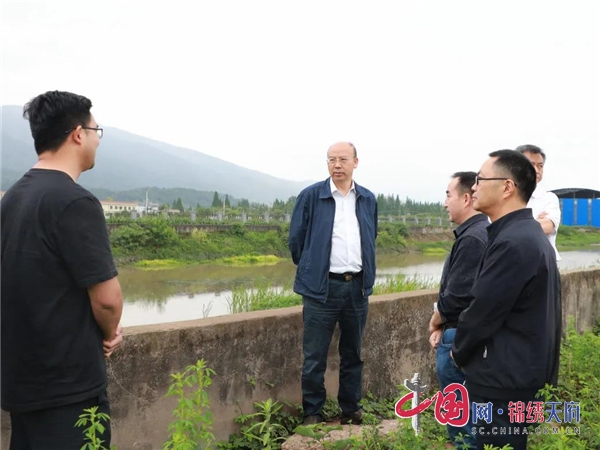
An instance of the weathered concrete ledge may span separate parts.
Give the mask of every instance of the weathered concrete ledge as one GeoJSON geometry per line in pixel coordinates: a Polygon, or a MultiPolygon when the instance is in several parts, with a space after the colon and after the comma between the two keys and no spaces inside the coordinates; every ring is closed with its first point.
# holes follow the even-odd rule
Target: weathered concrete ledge
{"type": "MultiPolygon", "coordinates": [[[[167,436],[167,427],[175,401],[164,397],[170,382],[170,375],[203,358],[217,374],[209,391],[214,418],[214,432],[218,439],[225,439],[237,429],[232,418],[253,411],[253,402],[270,398],[300,402],[300,379],[302,324],[301,306],[283,309],[247,313],[166,324],[132,327],[125,331],[126,340],[121,349],[109,360],[110,387],[109,392],[112,406],[113,440],[120,450],[135,449],[151,450],[160,448],[167,436]]],[[[364,389],[380,396],[394,394],[396,386],[419,371],[427,385],[435,387],[434,354],[428,343],[427,326],[437,291],[429,290],[372,297],[363,348],[364,368],[364,389]]],[[[591,328],[600,316],[600,268],[562,273],[563,322],[569,314],[574,317],[577,329],[581,331],[591,328]]],[[[337,375],[339,363],[336,332],[330,351],[330,362],[326,376],[327,392],[335,398],[338,384],[337,375]]],[[[2,413],[2,445],[8,448],[9,422],[7,415],[2,413]]]]}

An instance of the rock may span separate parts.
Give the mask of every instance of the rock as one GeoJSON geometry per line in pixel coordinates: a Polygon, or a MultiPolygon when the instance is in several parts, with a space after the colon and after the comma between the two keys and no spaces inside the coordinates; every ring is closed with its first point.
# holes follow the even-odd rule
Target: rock
{"type": "MultiPolygon", "coordinates": [[[[290,437],[282,446],[282,450],[323,450],[324,448],[320,442],[310,437],[301,436],[296,434],[290,437]]],[[[359,436],[363,434],[363,429],[372,427],[372,425],[343,425],[341,430],[334,430],[329,432],[322,440],[328,442],[337,441],[349,438],[353,436],[359,436]]],[[[380,424],[376,426],[381,434],[387,434],[398,429],[398,420],[383,420],[380,424]]],[[[339,423],[329,424],[326,425],[339,426],[339,423]]]]}

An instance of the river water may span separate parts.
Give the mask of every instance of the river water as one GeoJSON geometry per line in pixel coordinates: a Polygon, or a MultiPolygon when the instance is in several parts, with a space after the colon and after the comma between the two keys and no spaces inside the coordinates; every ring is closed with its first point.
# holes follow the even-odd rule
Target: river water
{"type": "MultiPolygon", "coordinates": [[[[250,287],[259,284],[268,284],[274,286],[291,284],[295,273],[295,267],[291,261],[284,261],[275,265],[265,266],[234,267],[206,264],[159,270],[145,270],[130,268],[121,268],[119,278],[122,286],[124,297],[123,326],[128,326],[181,321],[230,314],[229,303],[232,293],[231,288],[241,286],[250,287]]],[[[441,275],[445,255],[400,254],[377,257],[377,275],[379,279],[392,275],[398,274],[438,281],[441,275]]],[[[600,247],[591,247],[585,250],[561,251],[562,260],[559,264],[561,271],[594,266],[600,266],[600,247]]]]}

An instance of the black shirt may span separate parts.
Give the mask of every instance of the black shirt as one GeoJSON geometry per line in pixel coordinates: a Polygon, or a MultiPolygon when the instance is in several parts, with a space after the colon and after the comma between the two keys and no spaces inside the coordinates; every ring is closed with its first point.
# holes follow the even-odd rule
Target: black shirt
{"type": "Polygon", "coordinates": [[[31,169],[7,191],[0,204],[1,229],[1,404],[3,409],[12,412],[26,412],[74,403],[93,397],[106,388],[107,378],[102,346],[102,334],[94,319],[87,288],[115,277],[117,273],[111,253],[106,224],[101,205],[93,195],[75,182],[63,171],[31,169]]]}
{"type": "Polygon", "coordinates": [[[438,299],[438,309],[445,322],[446,327],[456,327],[460,313],[469,306],[471,298],[469,294],[473,284],[488,238],[486,228],[490,223],[487,216],[480,214],[476,214],[468,219],[454,230],[456,240],[444,265],[438,299]]]}
{"type": "Polygon", "coordinates": [[[465,369],[468,391],[486,398],[513,400],[533,396],[545,383],[556,384],[558,369],[561,335],[561,293],[560,278],[554,250],[538,222],[534,220],[530,209],[525,208],[509,213],[488,226],[488,243],[475,281],[471,292],[473,299],[469,306],[460,316],[452,351],[456,364],[465,369]]]}

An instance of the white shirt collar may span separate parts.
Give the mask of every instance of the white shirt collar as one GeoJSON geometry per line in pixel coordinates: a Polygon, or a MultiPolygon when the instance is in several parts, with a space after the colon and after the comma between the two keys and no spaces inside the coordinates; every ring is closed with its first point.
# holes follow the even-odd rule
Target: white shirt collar
{"type": "MultiPolygon", "coordinates": [[[[330,187],[332,194],[335,192],[340,192],[341,195],[341,193],[333,181],[331,177],[330,180],[330,187]]],[[[350,190],[348,191],[350,192],[355,192],[355,184],[353,180],[352,183],[350,190]]]]}

